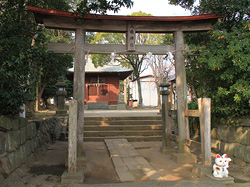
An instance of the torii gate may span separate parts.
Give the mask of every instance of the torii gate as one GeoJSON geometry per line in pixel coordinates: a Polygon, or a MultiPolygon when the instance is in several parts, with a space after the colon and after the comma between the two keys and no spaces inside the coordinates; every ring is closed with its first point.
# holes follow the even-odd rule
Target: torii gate
{"type": "Polygon", "coordinates": [[[46,9],[31,6],[27,6],[29,11],[34,13],[35,17],[37,23],[43,24],[46,28],[66,30],[70,30],[75,31],[75,44],[50,44],[48,49],[58,53],[73,53],[75,57],[74,72],[74,88],[73,95],[78,104],[77,112],[78,116],[77,123],[77,142],[79,151],[77,156],[81,156],[83,138],[84,114],[84,100],[85,66],[85,53],[93,54],[102,53],[110,53],[114,51],[121,54],[145,54],[150,51],[152,54],[165,55],[168,51],[175,52],[175,66],[177,98],[178,131],[179,141],[179,152],[183,153],[187,152],[185,142],[188,132],[186,122],[185,111],[187,108],[187,99],[186,80],[185,63],[183,53],[185,49],[183,38],[183,33],[188,32],[198,32],[211,30],[213,24],[216,23],[219,18],[225,16],[218,16],[214,14],[193,16],[165,17],[141,16],[122,16],[100,15],[88,15],[81,17],[75,15],[69,12],[46,9]],[[87,31],[92,32],[104,32],[127,33],[126,45],[100,44],[89,44],[85,43],[85,34],[87,31]],[[174,33],[174,45],[167,46],[163,45],[135,45],[135,38],[136,33],[174,33]],[[81,18],[81,23],[76,20],[81,18]]]}

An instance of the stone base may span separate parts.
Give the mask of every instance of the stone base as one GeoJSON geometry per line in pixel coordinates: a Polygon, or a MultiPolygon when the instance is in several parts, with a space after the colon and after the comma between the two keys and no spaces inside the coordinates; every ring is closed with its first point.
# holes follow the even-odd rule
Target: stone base
{"type": "Polygon", "coordinates": [[[165,154],[176,153],[176,149],[172,147],[161,147],[160,149],[160,153],[161,152],[165,154]]]}
{"type": "Polygon", "coordinates": [[[193,164],[197,163],[197,156],[193,154],[187,153],[172,153],[171,155],[171,159],[178,163],[193,164]]]}
{"type": "Polygon", "coordinates": [[[194,164],[193,166],[192,173],[197,176],[197,177],[202,178],[206,177],[207,175],[212,173],[212,166],[205,166],[198,164],[194,164]]]}
{"type": "Polygon", "coordinates": [[[61,184],[65,185],[66,184],[72,184],[76,183],[78,184],[82,184],[84,180],[84,174],[83,170],[80,170],[75,173],[76,174],[71,174],[66,171],[65,171],[61,177],[61,184]]]}
{"type": "Polygon", "coordinates": [[[67,110],[57,110],[56,113],[56,115],[62,116],[63,115],[67,115],[67,110]]]}
{"type": "Polygon", "coordinates": [[[205,175],[211,179],[218,181],[222,181],[226,184],[234,184],[234,178],[229,176],[230,177],[218,178],[214,177],[212,174],[212,172],[208,173],[207,175],[205,175]]]}
{"type": "Polygon", "coordinates": [[[194,164],[193,167],[192,173],[198,177],[201,178],[208,177],[213,180],[219,181],[223,181],[226,184],[233,184],[234,182],[234,178],[229,176],[230,177],[221,178],[217,178],[213,176],[212,171],[212,166],[205,166],[197,164],[194,164]]]}

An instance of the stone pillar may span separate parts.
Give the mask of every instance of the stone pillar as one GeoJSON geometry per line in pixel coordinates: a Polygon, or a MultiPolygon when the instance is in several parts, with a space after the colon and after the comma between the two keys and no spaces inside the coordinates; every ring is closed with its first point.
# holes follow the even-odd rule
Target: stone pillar
{"type": "Polygon", "coordinates": [[[175,150],[172,146],[172,141],[170,138],[171,130],[171,126],[169,118],[169,108],[170,110],[168,99],[170,92],[168,89],[168,87],[171,85],[168,83],[162,83],[159,85],[161,88],[160,94],[162,95],[162,111],[161,109],[162,117],[162,144],[161,151],[164,152],[175,152],[175,150]]]}
{"type": "Polygon", "coordinates": [[[187,98],[186,79],[185,62],[183,54],[184,46],[183,33],[180,29],[179,31],[174,32],[174,40],[176,52],[175,53],[175,71],[176,81],[177,101],[177,106],[178,126],[179,146],[179,152],[182,153],[188,153],[189,151],[188,147],[185,144],[185,139],[188,137],[187,132],[186,122],[185,111],[187,107],[187,98]]]}
{"type": "Polygon", "coordinates": [[[77,170],[77,101],[75,100],[73,100],[69,102],[69,129],[68,146],[68,173],[74,174],[77,170]]]}
{"type": "Polygon", "coordinates": [[[74,56],[75,54],[74,69],[74,85],[73,96],[76,101],[77,99],[77,147],[77,153],[78,157],[84,155],[82,144],[83,143],[84,129],[84,101],[85,81],[85,53],[84,49],[85,37],[85,30],[82,28],[78,28],[76,29],[75,38],[75,51],[74,56]]]}
{"type": "Polygon", "coordinates": [[[202,162],[204,166],[209,166],[212,164],[211,157],[211,98],[199,98],[198,101],[199,108],[200,122],[200,126],[201,144],[201,148],[202,162]]]}
{"type": "Polygon", "coordinates": [[[78,147],[77,142],[77,107],[77,102],[76,100],[72,100],[69,104],[69,127],[68,154],[68,170],[63,173],[61,177],[61,184],[66,185],[68,186],[73,184],[76,183],[78,184],[83,183],[85,177],[84,175],[84,171],[78,166],[82,164],[80,163],[79,163],[78,151],[77,152],[78,147]]]}

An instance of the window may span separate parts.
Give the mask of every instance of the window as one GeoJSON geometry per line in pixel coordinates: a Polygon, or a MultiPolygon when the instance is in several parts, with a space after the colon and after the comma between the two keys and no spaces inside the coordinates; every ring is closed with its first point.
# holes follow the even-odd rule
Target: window
{"type": "Polygon", "coordinates": [[[99,77],[94,77],[90,78],[90,84],[105,84],[105,77],[101,77],[97,76],[99,77]]]}

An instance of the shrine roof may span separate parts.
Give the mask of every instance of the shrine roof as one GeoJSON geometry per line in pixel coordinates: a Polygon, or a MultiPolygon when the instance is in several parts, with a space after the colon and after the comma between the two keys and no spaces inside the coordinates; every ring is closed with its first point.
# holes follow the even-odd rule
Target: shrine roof
{"type": "MultiPolygon", "coordinates": [[[[86,75],[89,74],[93,74],[91,75],[98,74],[115,74],[119,76],[121,80],[123,80],[130,75],[133,71],[134,70],[130,69],[122,68],[120,64],[115,63],[102,66],[95,67],[90,58],[89,58],[87,63],[86,64],[85,69],[86,75]]],[[[72,73],[74,72],[74,68],[70,68],[68,71],[72,73]]]]}
{"type": "MultiPolygon", "coordinates": [[[[209,14],[190,16],[170,16],[166,17],[154,16],[131,16],[111,15],[104,15],[88,14],[84,15],[86,16],[81,17],[78,15],[74,14],[71,12],[48,9],[32,6],[27,5],[28,11],[39,14],[47,15],[51,15],[63,17],[78,18],[88,19],[101,20],[117,20],[134,21],[132,20],[139,21],[169,21],[167,22],[176,21],[186,21],[201,20],[216,19],[221,18],[226,16],[223,15],[209,14]]],[[[43,23],[41,19],[39,23],[43,23]]]]}

